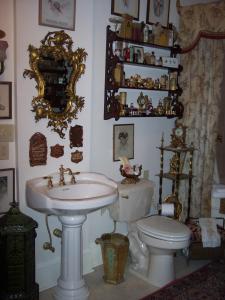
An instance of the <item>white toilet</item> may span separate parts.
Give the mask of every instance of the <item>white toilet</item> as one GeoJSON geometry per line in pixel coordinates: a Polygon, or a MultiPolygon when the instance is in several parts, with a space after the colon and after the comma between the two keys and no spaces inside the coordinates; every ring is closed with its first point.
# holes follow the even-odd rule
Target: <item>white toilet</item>
{"type": "Polygon", "coordinates": [[[177,250],[186,248],[189,246],[191,233],[187,226],[181,223],[170,218],[164,216],[154,215],[140,220],[136,222],[137,226],[139,230],[139,238],[148,246],[150,255],[149,264],[148,280],[152,285],[160,287],[165,285],[171,281],[175,279],[174,262],[174,255],[177,250]]]}
{"type": "Polygon", "coordinates": [[[149,213],[154,190],[154,183],[151,181],[142,179],[138,184],[118,184],[119,196],[119,200],[109,208],[110,216],[116,221],[128,223],[128,237],[130,241],[130,249],[133,267],[133,269],[138,272],[143,276],[153,285],[160,287],[175,279],[174,264],[173,258],[176,250],[185,248],[189,246],[191,233],[187,226],[168,217],[156,215],[147,217],[144,217],[149,213]]]}

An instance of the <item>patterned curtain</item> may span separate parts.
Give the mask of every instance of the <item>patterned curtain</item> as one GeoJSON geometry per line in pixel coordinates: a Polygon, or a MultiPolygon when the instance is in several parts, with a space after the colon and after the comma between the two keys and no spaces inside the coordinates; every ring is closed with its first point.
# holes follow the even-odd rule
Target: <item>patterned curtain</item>
{"type": "Polygon", "coordinates": [[[180,77],[180,85],[183,89],[183,93],[181,99],[184,105],[184,115],[182,121],[188,128],[187,135],[187,144],[193,143],[196,149],[194,156],[193,169],[194,176],[192,190],[191,217],[210,216],[211,212],[211,193],[212,187],[214,166],[216,154],[216,139],[218,132],[218,120],[220,101],[222,101],[221,87],[224,82],[223,73],[225,58],[225,0],[216,4],[201,4],[182,7],[178,5],[178,9],[180,16],[180,21],[179,42],[183,50],[181,57],[181,65],[184,67],[180,77]]]}

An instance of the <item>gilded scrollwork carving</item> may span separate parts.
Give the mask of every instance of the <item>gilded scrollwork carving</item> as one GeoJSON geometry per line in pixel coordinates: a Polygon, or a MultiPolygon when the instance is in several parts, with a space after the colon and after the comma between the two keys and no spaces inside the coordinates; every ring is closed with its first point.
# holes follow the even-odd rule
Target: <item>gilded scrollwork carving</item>
{"type": "Polygon", "coordinates": [[[24,77],[34,78],[37,84],[38,96],[33,98],[32,103],[32,110],[35,114],[35,120],[38,121],[42,118],[48,118],[48,127],[52,127],[52,130],[58,133],[62,139],[65,135],[64,131],[68,128],[68,124],[74,119],[76,119],[79,111],[81,111],[84,106],[84,98],[75,94],[75,86],[80,77],[85,71],[85,62],[87,54],[83,48],[79,48],[75,51],[72,51],[73,42],[70,36],[62,30],[60,31],[49,32],[41,42],[40,48],[29,45],[28,49],[29,53],[29,62],[31,70],[26,69],[23,73],[24,77]]]}

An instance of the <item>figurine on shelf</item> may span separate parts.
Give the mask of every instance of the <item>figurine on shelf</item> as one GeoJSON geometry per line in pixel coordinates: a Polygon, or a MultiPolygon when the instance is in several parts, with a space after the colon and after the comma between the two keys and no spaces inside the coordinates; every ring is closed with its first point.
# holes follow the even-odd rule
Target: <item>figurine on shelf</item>
{"type": "Polygon", "coordinates": [[[169,173],[173,175],[177,175],[179,172],[179,167],[180,161],[179,157],[177,153],[175,153],[170,160],[170,168],[169,173]]]}
{"type": "Polygon", "coordinates": [[[133,17],[127,14],[123,14],[122,16],[123,20],[120,28],[119,35],[122,38],[128,39],[132,39],[133,29],[133,17]]]}
{"type": "Polygon", "coordinates": [[[114,24],[115,27],[114,30],[116,33],[117,31],[119,23],[120,25],[123,21],[123,19],[119,17],[112,17],[108,19],[110,20],[109,21],[114,24]]]}
{"type": "Polygon", "coordinates": [[[144,107],[146,104],[146,98],[143,94],[143,92],[141,92],[137,99],[137,102],[139,107],[139,111],[140,113],[143,112],[144,107]]]}
{"type": "Polygon", "coordinates": [[[170,96],[168,96],[164,98],[163,101],[163,105],[165,114],[168,116],[172,115],[171,109],[172,99],[170,96]]]}
{"type": "Polygon", "coordinates": [[[146,110],[146,115],[150,115],[153,111],[152,99],[150,98],[146,95],[145,98],[146,96],[146,106],[145,104],[146,110]]]}
{"type": "Polygon", "coordinates": [[[158,105],[156,109],[156,114],[160,116],[164,114],[164,108],[162,104],[162,102],[160,99],[158,105]]]}
{"type": "Polygon", "coordinates": [[[126,178],[121,181],[122,184],[134,184],[138,182],[140,180],[139,177],[141,174],[142,169],[142,165],[134,165],[133,167],[131,166],[127,157],[119,157],[119,158],[121,162],[120,168],[120,172],[123,177],[125,177],[126,178]]]}

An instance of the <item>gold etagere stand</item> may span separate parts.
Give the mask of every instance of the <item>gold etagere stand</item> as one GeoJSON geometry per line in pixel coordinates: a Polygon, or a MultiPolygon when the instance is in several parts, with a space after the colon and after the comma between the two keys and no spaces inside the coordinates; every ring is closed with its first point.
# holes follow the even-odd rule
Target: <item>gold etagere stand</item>
{"type": "MultiPolygon", "coordinates": [[[[193,175],[192,173],[193,159],[193,154],[195,149],[192,144],[188,147],[180,147],[164,146],[164,139],[162,135],[161,146],[157,148],[160,149],[160,173],[156,175],[159,176],[159,205],[161,206],[162,202],[169,203],[174,203],[175,212],[174,215],[174,219],[180,219],[182,210],[182,205],[179,199],[179,186],[181,180],[188,180],[188,199],[187,214],[186,219],[188,219],[190,215],[191,192],[193,175]],[[172,181],[172,194],[167,196],[163,202],[162,199],[163,179],[168,179],[172,181]],[[174,153],[170,161],[170,167],[168,172],[164,172],[164,152],[167,151],[174,153]],[[189,153],[188,173],[183,173],[183,169],[185,160],[187,153],[189,153]]],[[[161,210],[159,212],[161,215],[161,210]]]]}

